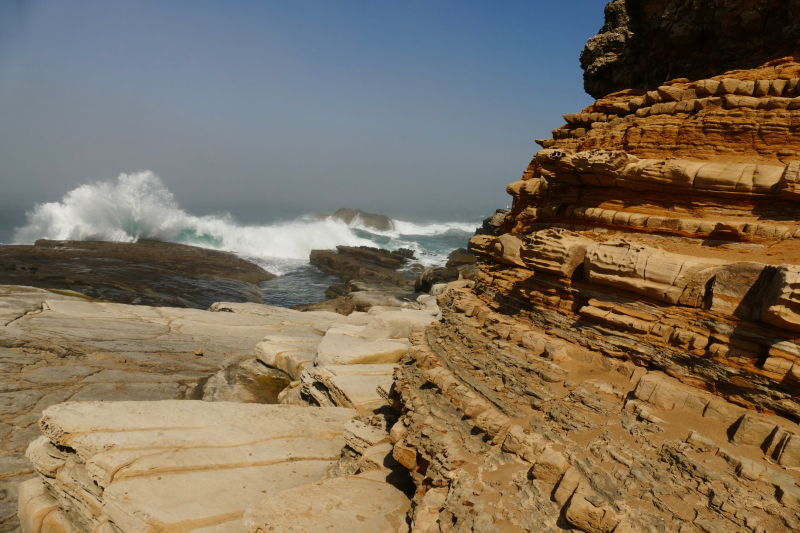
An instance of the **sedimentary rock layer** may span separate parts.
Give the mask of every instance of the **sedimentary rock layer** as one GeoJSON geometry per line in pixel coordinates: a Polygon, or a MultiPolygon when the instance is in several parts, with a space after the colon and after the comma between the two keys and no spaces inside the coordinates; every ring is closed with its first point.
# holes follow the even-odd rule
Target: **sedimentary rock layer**
{"type": "Polygon", "coordinates": [[[414,345],[396,374],[391,398],[405,413],[391,431],[395,459],[412,471],[417,487],[412,515],[434,531],[550,531],[577,530],[594,533],[641,531],[791,531],[800,527],[800,477],[791,465],[800,459],[800,448],[794,442],[800,432],[795,421],[750,411],[697,387],[703,376],[680,374],[680,363],[659,371],[656,365],[628,358],[644,343],[611,328],[594,330],[539,303],[533,305],[485,287],[479,279],[476,291],[451,290],[439,297],[443,312],[442,323],[411,339],[414,345]],[[616,351],[598,349],[612,342],[620,342],[616,351]]]}

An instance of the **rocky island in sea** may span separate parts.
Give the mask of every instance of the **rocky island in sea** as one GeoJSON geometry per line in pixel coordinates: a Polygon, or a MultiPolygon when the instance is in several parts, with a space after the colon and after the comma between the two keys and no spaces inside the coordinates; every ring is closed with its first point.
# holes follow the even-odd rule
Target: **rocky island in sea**
{"type": "MultiPolygon", "coordinates": [[[[266,275],[229,257],[177,247],[183,264],[153,261],[167,281],[197,276],[196,261],[209,261],[210,287],[224,287],[238,298],[204,308],[167,299],[146,306],[120,302],[151,281],[121,286],[104,277],[96,296],[75,293],[75,287],[6,285],[0,288],[0,408],[2,528],[34,533],[225,532],[367,532],[406,533],[582,531],[588,533],[671,532],[775,532],[800,530],[800,306],[796,292],[800,270],[800,138],[794,121],[800,117],[800,61],[796,60],[798,13],[789,3],[728,1],[710,4],[616,0],[606,5],[606,24],[581,55],[587,91],[598,99],[580,112],[568,113],[508,192],[514,200],[510,210],[497,210],[470,239],[436,264],[423,264],[416,249],[348,242],[309,252],[311,264],[335,277],[323,300],[290,308],[254,302],[241,287],[266,275]]],[[[77,243],[44,243],[18,251],[39,271],[52,268],[55,249],[75,254],[77,243]]],[[[92,260],[129,248],[93,243],[92,260]]],[[[28,266],[6,273],[32,284],[36,278],[28,266]]],[[[107,275],[132,276],[123,256],[119,269],[107,275]]]]}

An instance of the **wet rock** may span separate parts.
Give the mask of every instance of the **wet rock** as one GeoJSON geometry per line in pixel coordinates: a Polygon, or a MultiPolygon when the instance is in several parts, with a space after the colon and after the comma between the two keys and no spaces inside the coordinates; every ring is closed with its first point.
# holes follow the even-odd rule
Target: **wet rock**
{"type": "Polygon", "coordinates": [[[91,298],[120,303],[157,306],[188,307],[205,310],[216,301],[261,302],[261,293],[256,284],[275,277],[260,267],[230,253],[167,242],[143,241],[132,243],[81,241],[59,241],[39,240],[33,245],[0,246],[0,284],[29,286],[54,290],[71,291],[91,298]]]}

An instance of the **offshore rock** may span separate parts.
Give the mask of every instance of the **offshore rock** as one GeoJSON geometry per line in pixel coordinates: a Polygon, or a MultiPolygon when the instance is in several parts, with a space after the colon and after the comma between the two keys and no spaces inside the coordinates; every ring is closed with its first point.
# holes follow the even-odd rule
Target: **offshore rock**
{"type": "Polygon", "coordinates": [[[318,219],[334,218],[342,221],[351,226],[362,226],[366,228],[373,229],[380,231],[390,231],[394,229],[394,221],[387,216],[369,213],[358,209],[354,210],[349,208],[339,208],[333,215],[317,214],[318,219]]]}

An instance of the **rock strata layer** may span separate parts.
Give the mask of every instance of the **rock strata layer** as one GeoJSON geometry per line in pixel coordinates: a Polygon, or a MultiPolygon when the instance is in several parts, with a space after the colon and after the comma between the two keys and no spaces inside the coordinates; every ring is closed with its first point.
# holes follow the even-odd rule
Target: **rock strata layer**
{"type": "MultiPolygon", "coordinates": [[[[725,38],[713,41],[722,55],[749,41],[750,55],[734,54],[752,70],[722,71],[739,65],[722,62],[693,80],[660,78],[660,68],[672,68],[673,51],[694,68],[688,45],[710,62],[717,60],[690,40],[662,42],[640,24],[662,24],[669,32],[707,30],[709,22],[737,18],[743,25],[755,7],[741,3],[629,2],[610,3],[605,37],[588,43],[607,66],[615,88],[582,112],[564,115],[566,124],[545,141],[521,179],[507,186],[513,207],[471,239],[469,250],[481,258],[472,286],[452,283],[436,288],[442,321],[411,337],[412,348],[400,362],[388,399],[402,414],[390,431],[394,459],[411,471],[417,488],[410,514],[418,532],[583,531],[589,533],[644,531],[716,532],[731,531],[795,531],[800,529],[800,322],[796,291],[800,259],[797,178],[800,161],[792,120],[799,109],[800,63],[770,47],[795,42],[766,31],[725,49],[725,38]],[[638,38],[652,50],[636,49],[638,38]]],[[[762,3],[757,7],[766,24],[793,25],[793,6],[762,3]]],[[[602,87],[602,64],[595,64],[597,77],[586,79],[602,87]]]]}

